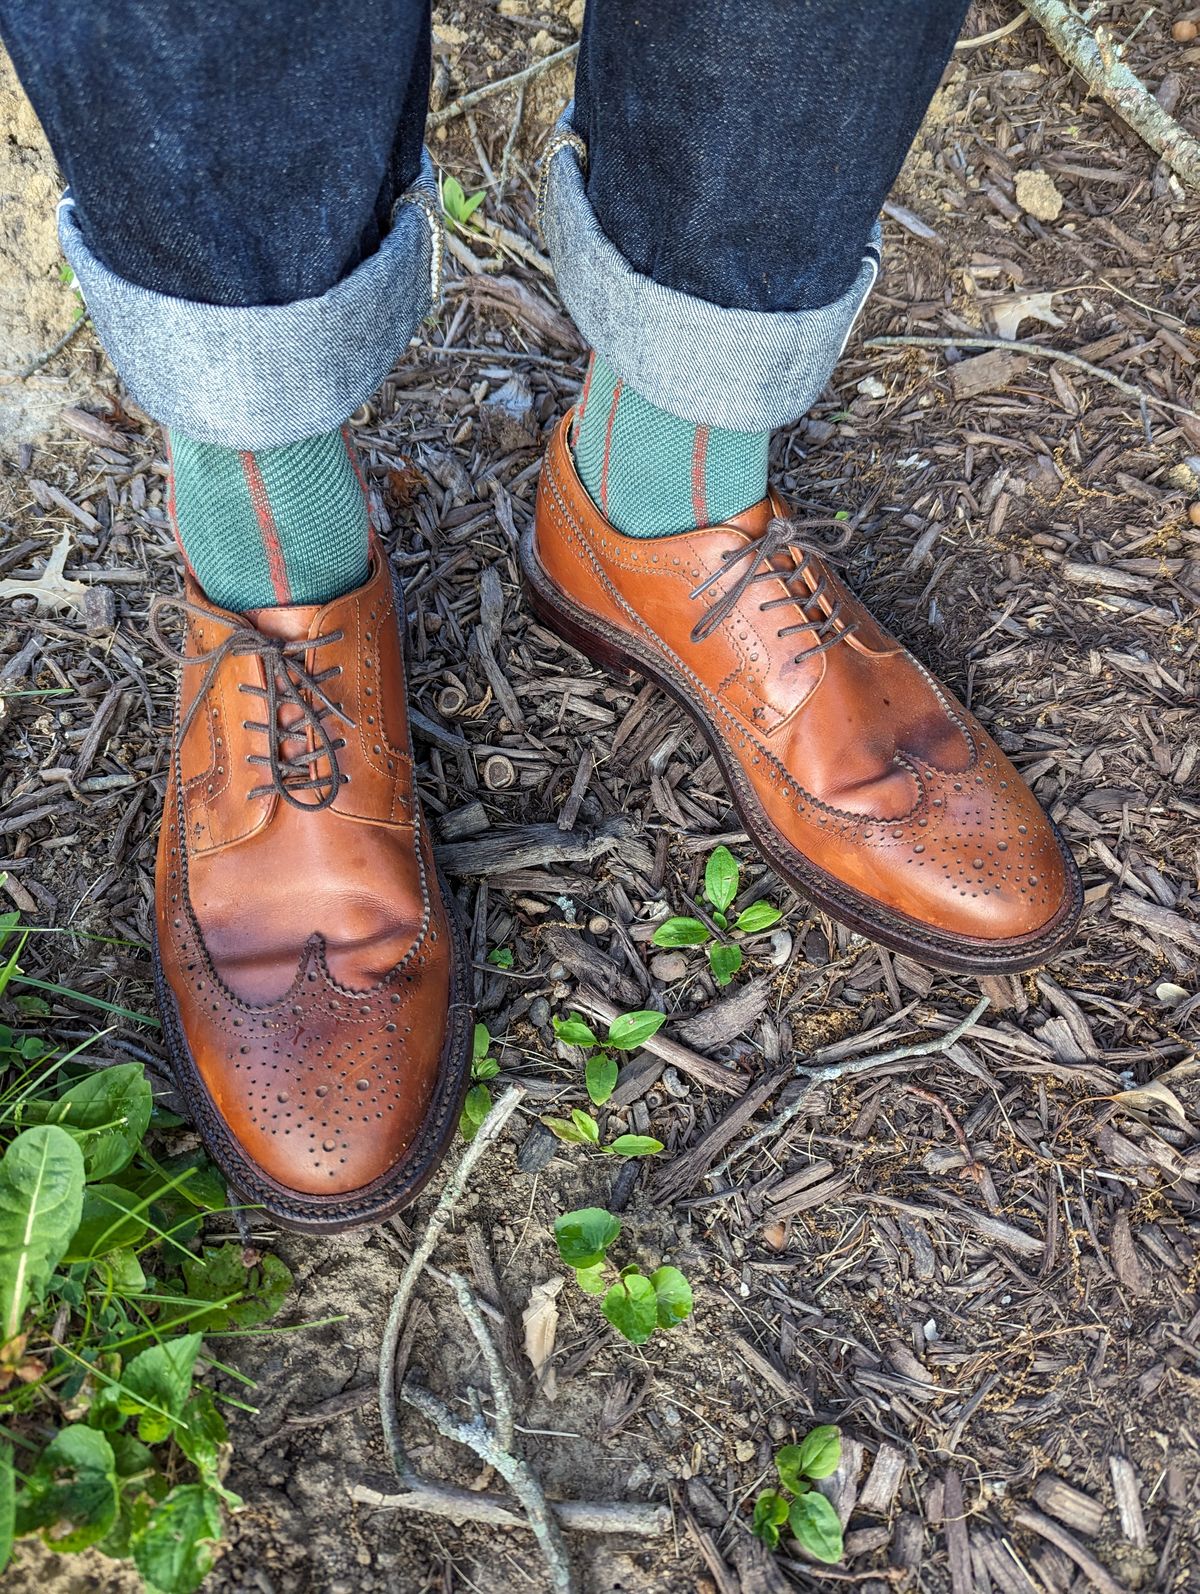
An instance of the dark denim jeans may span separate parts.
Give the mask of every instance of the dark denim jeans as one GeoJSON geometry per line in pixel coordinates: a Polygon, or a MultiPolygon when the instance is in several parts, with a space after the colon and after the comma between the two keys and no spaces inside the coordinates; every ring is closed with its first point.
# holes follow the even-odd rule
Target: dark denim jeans
{"type": "MultiPolygon", "coordinates": [[[[280,440],[262,405],[295,401],[311,431],[398,352],[396,332],[364,364],[360,348],[398,290],[400,244],[381,262],[405,196],[430,208],[420,172],[429,70],[428,0],[0,0],[0,31],[72,189],[63,238],[99,330],[131,388],[176,416],[190,410],[169,400],[207,362],[227,365],[211,394],[194,403],[193,434],[280,440]],[[244,415],[220,416],[219,394],[256,381],[256,366],[277,358],[287,379],[261,387],[244,415]],[[336,340],[348,340],[362,371],[348,384],[336,358],[336,340]],[[169,304],[226,308],[189,328],[169,304]],[[332,370],[337,399],[324,409],[313,397],[332,370]],[[176,362],[162,343],[185,342],[204,326],[176,362]]],[[[707,375],[678,411],[751,430],[801,412],[814,381],[818,392],[874,275],[871,229],[949,55],[967,0],[591,0],[585,23],[571,126],[577,136],[550,187],[549,241],[565,300],[588,338],[657,403],[691,377],[670,358],[656,363],[652,342],[709,335],[713,308],[740,312],[713,345],[707,375]],[[748,335],[769,350],[755,359],[754,397],[738,403],[736,353],[748,335]],[[817,330],[794,318],[838,307],[817,330]],[[764,384],[783,379],[777,404],[763,405],[764,384]],[[814,366],[804,381],[794,380],[797,360],[814,366]],[[780,345],[774,316],[791,317],[780,345]]],[[[406,271],[423,280],[436,247],[407,208],[406,271]]],[[[396,318],[404,342],[424,311],[424,287],[396,318]]]]}

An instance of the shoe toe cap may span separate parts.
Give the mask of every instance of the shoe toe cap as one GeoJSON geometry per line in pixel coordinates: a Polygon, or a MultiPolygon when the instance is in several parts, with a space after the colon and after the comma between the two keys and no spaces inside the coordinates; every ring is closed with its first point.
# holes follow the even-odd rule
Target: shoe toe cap
{"type": "MultiPolygon", "coordinates": [[[[247,1187],[260,1179],[305,1198],[342,1198],[376,1184],[401,1164],[414,1146],[433,1107],[441,1073],[448,1018],[448,977],[437,965],[406,984],[362,994],[337,990],[325,979],[301,981],[289,999],[269,1009],[226,1011],[189,1038],[193,1058],[215,1107],[245,1164],[247,1187]]],[[[236,1165],[227,1170],[238,1184],[236,1165]]]]}

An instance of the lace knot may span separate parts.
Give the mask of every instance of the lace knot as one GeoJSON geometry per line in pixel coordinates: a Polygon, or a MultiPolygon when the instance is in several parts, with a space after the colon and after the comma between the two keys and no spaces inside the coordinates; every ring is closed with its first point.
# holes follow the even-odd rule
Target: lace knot
{"type": "Polygon", "coordinates": [[[329,696],[323,684],[342,673],[342,665],[311,671],[305,663],[308,655],[343,639],[340,629],[317,637],[286,641],[265,635],[240,616],[227,615],[186,599],[161,595],[152,601],[149,618],[150,638],[161,653],[183,668],[204,668],[202,680],[180,724],[180,739],[186,734],[225,661],[232,657],[254,657],[262,664],[265,686],[241,684],[239,690],[266,702],[264,722],[243,721],[243,728],[266,736],[267,754],[247,754],[248,763],[268,769],[268,783],[250,789],[249,798],[276,792],[294,807],[315,810],[330,807],[347,777],[340,769],[336,753],[347,743],[332,733],[326,719],[331,715],[353,730],[355,722],[329,696]],[[197,620],[223,627],[228,634],[214,647],[194,654],[173,646],[163,635],[159,618],[170,609],[183,614],[186,623],[197,620]],[[284,744],[300,740],[314,744],[285,757],[284,744]],[[280,714],[286,704],[297,711],[285,726],[280,714]]]}

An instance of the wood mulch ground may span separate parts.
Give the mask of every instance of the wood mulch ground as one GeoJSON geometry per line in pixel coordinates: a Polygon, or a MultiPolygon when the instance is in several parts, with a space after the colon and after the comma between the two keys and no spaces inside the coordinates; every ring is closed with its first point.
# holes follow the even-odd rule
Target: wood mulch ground
{"type": "MultiPolygon", "coordinates": [[[[1195,1047],[1200,1000],[1200,526],[1200,421],[1165,404],[1195,407],[1200,293],[1197,205],[1080,85],[1031,21],[1002,40],[956,54],[885,220],[885,273],[834,381],[809,418],[775,440],[775,480],[825,511],[872,507],[837,558],[878,615],[982,717],[1065,832],[1086,878],[1087,906],[1077,945],[1044,971],[987,981],[937,974],[848,933],[790,894],[752,854],[702,740],[657,690],[613,684],[529,617],[514,548],[530,517],[544,436],[578,392],[583,354],[543,267],[532,189],[537,149],[569,83],[563,66],[528,87],[515,139],[516,94],[499,93],[448,124],[432,148],[512,238],[471,238],[450,258],[444,311],[356,425],[382,529],[409,596],[412,693],[425,801],[472,935],[480,1009],[503,1069],[528,1095],[434,1260],[469,1270],[498,1310],[520,1387],[521,1444],[552,1495],[667,1502],[675,1530],[662,1540],[573,1539],[584,1588],[771,1594],[787,1588],[1077,1593],[1200,1588],[1200,1457],[1193,1399],[1200,1387],[1200,1098],[1195,1047]],[[695,1319],[633,1351],[572,1285],[563,1288],[551,1376],[536,1387],[519,1345],[530,1292],[560,1272],[549,1230],[556,1212],[593,1202],[622,1209],[628,1257],[678,1262],[697,1286],[695,1319]],[[654,1132],[666,1153],[626,1169],[551,1140],[537,1116],[584,1102],[579,1058],[554,1040],[552,1013],[662,1008],[671,1045],[634,1056],[606,1116],[608,1131],[654,1132]],[[757,1552],[746,1524],[777,1447],[821,1420],[841,1423],[848,1450],[834,1493],[847,1522],[847,1561],[840,1572],[757,1552]],[[655,915],[686,910],[718,840],[743,864],[741,902],[766,895],[786,916],[729,988],[716,989],[698,953],[658,953],[648,943],[655,915]],[[1144,393],[1146,402],[1047,357],[866,345],[871,337],[1002,335],[1072,351],[1144,393]],[[803,1072],[945,1037],[985,995],[989,1007],[944,1049],[806,1084],[803,1072]],[[1021,207],[1030,170],[1051,178],[1062,212],[1040,222],[1021,207]],[[787,1104],[797,1109],[781,1132],[754,1137],[787,1104]]],[[[159,439],[111,382],[112,406],[101,416],[71,411],[6,474],[0,578],[33,578],[66,535],[69,576],[91,586],[86,613],[35,614],[26,597],[0,609],[0,857],[10,901],[59,934],[31,942],[27,970],[148,1015],[153,856],[174,682],[145,632],[150,594],[178,587],[159,439]]],[[[530,1536],[373,1509],[349,1491],[390,1486],[374,1402],[374,1361],[390,1294],[437,1190],[374,1234],[324,1242],[270,1237],[298,1274],[296,1332],[227,1343],[228,1358],[257,1381],[254,1414],[238,1418],[232,1482],[249,1501],[211,1587],[291,1591],[543,1590],[546,1577],[530,1536]]],[[[479,1],[438,11],[436,104],[572,40],[569,8],[503,17],[479,1]]],[[[1200,124],[1199,48],[1172,42],[1170,24],[1200,11],[1099,7],[1129,43],[1130,63],[1194,132],[1200,124]]],[[[455,1306],[433,1274],[423,1286],[409,1363],[452,1401],[483,1379],[455,1306]]],[[[408,1415],[404,1435],[424,1471],[465,1486],[479,1463],[408,1415]]],[[[116,1025],[100,1053],[160,1057],[153,1028],[116,1025]]],[[[43,380],[104,370],[87,333],[43,380]]],[[[61,1034],[90,1034],[97,1017],[83,1002],[58,1005],[61,1034]]],[[[978,5],[966,34],[1002,25],[1012,9],[978,5]]]]}

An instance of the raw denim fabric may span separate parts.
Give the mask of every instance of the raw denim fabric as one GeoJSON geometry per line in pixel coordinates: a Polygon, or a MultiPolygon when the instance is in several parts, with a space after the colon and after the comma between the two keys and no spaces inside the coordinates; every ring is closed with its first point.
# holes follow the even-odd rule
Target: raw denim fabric
{"type": "Polygon", "coordinates": [[[633,271],[662,285],[721,306],[762,311],[816,310],[845,296],[859,276],[870,233],[939,81],[966,13],[967,0],[590,0],[583,27],[572,124],[590,154],[586,194],[601,230],[633,271]]]}
{"type": "Polygon", "coordinates": [[[273,448],[336,429],[381,385],[438,296],[441,255],[441,225],[433,167],[426,156],[418,182],[396,203],[392,226],[377,250],[320,296],[278,305],[212,305],[171,297],[117,276],[86,246],[69,195],[58,211],[60,240],[106,350],[136,401],[162,424],[195,440],[243,450],[273,448]]]}
{"type": "MultiPolygon", "coordinates": [[[[138,401],[178,432],[239,449],[277,446],[335,428],[380,382],[428,307],[436,246],[420,154],[429,72],[429,0],[153,0],[0,0],[0,30],[73,190],[74,206],[62,212],[63,239],[102,339],[138,401]],[[396,199],[404,192],[428,206],[428,221],[396,199]]],[[[966,6],[962,0],[590,0],[584,28],[572,128],[592,157],[587,177],[565,146],[548,162],[546,221],[563,296],[589,340],[648,401],[694,423],[754,432],[795,419],[820,391],[875,274],[878,236],[871,226],[938,79],[966,6]]]]}
{"type": "Polygon", "coordinates": [[[430,66],[429,6],[423,0],[22,0],[0,0],[0,31],[76,201],[76,222],[91,252],[116,276],[174,298],[219,305],[278,305],[323,295],[377,249],[389,229],[394,202],[419,179],[430,66]]]}
{"type": "Polygon", "coordinates": [[[745,432],[766,431],[792,423],[812,406],[826,384],[878,272],[881,233],[877,222],[870,232],[856,278],[838,299],[818,309],[765,311],[724,306],[660,283],[634,269],[607,238],[588,200],[584,181],[582,141],[571,130],[572,106],[568,107],[546,154],[539,212],[560,295],[581,333],[631,387],[651,404],[695,425],[745,432]]]}

